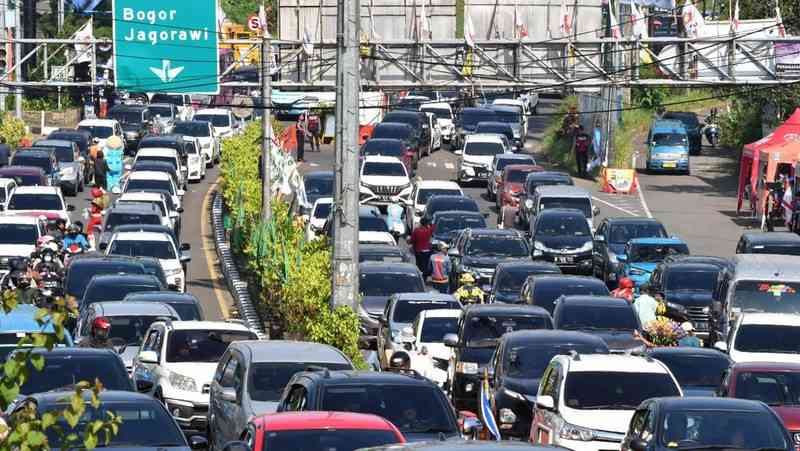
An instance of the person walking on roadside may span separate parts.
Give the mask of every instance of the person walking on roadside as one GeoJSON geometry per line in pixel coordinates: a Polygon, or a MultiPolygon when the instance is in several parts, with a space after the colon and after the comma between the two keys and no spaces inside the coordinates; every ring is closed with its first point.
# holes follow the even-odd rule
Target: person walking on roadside
{"type": "Polygon", "coordinates": [[[658,300],[652,296],[653,291],[649,283],[645,283],[640,288],[640,296],[636,298],[633,306],[640,320],[642,327],[646,327],[647,324],[656,319],[658,306],[658,300]]]}
{"type": "Polygon", "coordinates": [[[423,216],[418,227],[413,230],[408,241],[412,247],[415,255],[418,269],[426,276],[428,272],[428,264],[431,253],[431,238],[433,233],[433,229],[428,218],[423,216]]]}
{"type": "Polygon", "coordinates": [[[104,154],[102,150],[98,150],[96,156],[94,164],[94,180],[96,185],[104,190],[108,189],[107,188],[107,178],[109,170],[109,167],[104,157],[104,154]]]}
{"type": "Polygon", "coordinates": [[[448,245],[442,242],[433,246],[433,250],[437,251],[431,255],[428,271],[430,274],[432,286],[441,293],[447,294],[449,291],[449,279],[452,268],[451,260],[447,254],[448,245]]]}
{"type": "Polygon", "coordinates": [[[575,143],[574,147],[575,151],[575,158],[578,176],[584,178],[588,176],[587,168],[589,151],[591,144],[591,139],[587,133],[586,134],[583,127],[581,124],[578,129],[578,133],[575,137],[575,143]]]}
{"type": "Polygon", "coordinates": [[[320,152],[321,124],[321,118],[316,112],[312,112],[308,118],[308,125],[309,139],[310,137],[312,151],[320,152]]]}
{"type": "Polygon", "coordinates": [[[308,135],[306,116],[305,114],[300,114],[296,123],[296,130],[297,152],[297,162],[304,162],[304,154],[305,140],[307,133],[308,135]]]}

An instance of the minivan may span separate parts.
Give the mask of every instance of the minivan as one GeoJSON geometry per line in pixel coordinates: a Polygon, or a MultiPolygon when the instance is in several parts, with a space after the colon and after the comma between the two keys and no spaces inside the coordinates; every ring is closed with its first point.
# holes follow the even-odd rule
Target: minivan
{"type": "MultiPolygon", "coordinates": [[[[590,228],[594,232],[594,217],[599,213],[599,209],[593,205],[591,194],[585,189],[579,187],[567,185],[548,185],[536,187],[532,197],[532,210],[535,215],[545,210],[557,208],[574,209],[580,210],[586,218],[590,228]]],[[[532,221],[533,217],[528,220],[532,221]]]]}
{"type": "Polygon", "coordinates": [[[689,140],[687,132],[681,121],[657,120],[652,124],[647,141],[647,153],[646,170],[651,171],[679,171],[690,175],[689,140]]]}

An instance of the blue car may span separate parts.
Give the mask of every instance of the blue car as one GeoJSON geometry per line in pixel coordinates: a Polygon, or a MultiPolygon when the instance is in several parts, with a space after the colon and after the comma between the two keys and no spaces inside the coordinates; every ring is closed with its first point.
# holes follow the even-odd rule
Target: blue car
{"type": "MultiPolygon", "coordinates": [[[[52,324],[47,324],[44,326],[40,326],[35,319],[38,307],[28,304],[21,304],[6,314],[0,311],[0,361],[5,361],[6,357],[16,349],[17,342],[23,337],[27,335],[37,333],[54,334],[55,330],[52,324]]],[[[65,347],[73,347],[73,341],[71,335],[65,330],[64,336],[59,345],[65,347]]]]}
{"type": "Polygon", "coordinates": [[[660,262],[668,256],[675,255],[688,255],[689,251],[687,244],[678,238],[637,238],[629,241],[626,246],[625,253],[618,256],[620,263],[620,278],[627,277],[631,279],[637,288],[649,280],[652,273],[660,262]]]}
{"type": "Polygon", "coordinates": [[[647,144],[647,158],[646,167],[648,171],[679,172],[690,174],[690,165],[689,156],[690,150],[688,134],[682,122],[669,120],[657,120],[652,124],[649,134],[647,144]]]}

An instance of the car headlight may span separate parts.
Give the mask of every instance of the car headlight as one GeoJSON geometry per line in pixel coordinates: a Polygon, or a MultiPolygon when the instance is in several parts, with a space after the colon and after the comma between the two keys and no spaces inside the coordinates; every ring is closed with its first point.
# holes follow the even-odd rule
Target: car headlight
{"type": "Polygon", "coordinates": [[[196,382],[193,378],[179,374],[174,372],[170,372],[169,377],[169,381],[172,386],[178,389],[186,391],[194,392],[198,391],[196,382]]]}
{"type": "Polygon", "coordinates": [[[647,274],[647,272],[643,270],[634,268],[633,268],[628,271],[628,273],[631,275],[638,276],[647,274]]]}
{"type": "Polygon", "coordinates": [[[391,340],[395,343],[401,343],[402,332],[398,329],[391,329],[391,340]]]}
{"type": "Polygon", "coordinates": [[[478,363],[472,362],[458,362],[456,365],[456,372],[464,374],[477,374],[479,367],[478,363]]]}
{"type": "Polygon", "coordinates": [[[590,239],[590,241],[588,241],[578,249],[577,248],[577,252],[587,252],[592,250],[593,248],[593,243],[590,239]]]}
{"type": "Polygon", "coordinates": [[[686,307],[682,305],[670,302],[667,302],[667,307],[680,312],[686,312],[686,307]]]}
{"type": "Polygon", "coordinates": [[[474,176],[475,172],[473,168],[473,167],[465,165],[467,164],[465,163],[462,169],[462,170],[466,175],[470,176],[474,176]]]}
{"type": "Polygon", "coordinates": [[[526,208],[531,209],[533,208],[533,201],[530,199],[526,199],[525,204],[526,208]]]}
{"type": "Polygon", "coordinates": [[[559,431],[559,437],[563,439],[569,440],[584,441],[591,441],[594,439],[595,435],[594,431],[590,429],[574,425],[564,422],[561,427],[559,431]]]}
{"type": "Polygon", "coordinates": [[[165,270],[164,272],[166,277],[167,276],[176,276],[181,274],[182,270],[183,269],[177,268],[173,269],[165,270]]]}

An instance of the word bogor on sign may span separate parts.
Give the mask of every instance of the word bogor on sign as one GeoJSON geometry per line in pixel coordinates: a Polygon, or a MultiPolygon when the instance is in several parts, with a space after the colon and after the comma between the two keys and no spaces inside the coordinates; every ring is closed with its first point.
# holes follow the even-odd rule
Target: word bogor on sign
{"type": "MultiPolygon", "coordinates": [[[[144,41],[156,45],[162,41],[207,41],[209,38],[209,32],[208,28],[187,30],[178,28],[158,31],[152,30],[144,31],[131,27],[128,33],[122,38],[126,41],[144,41]]],[[[127,22],[139,22],[154,25],[158,22],[175,21],[177,10],[135,10],[132,8],[123,8],[123,20],[127,22]]]]}

